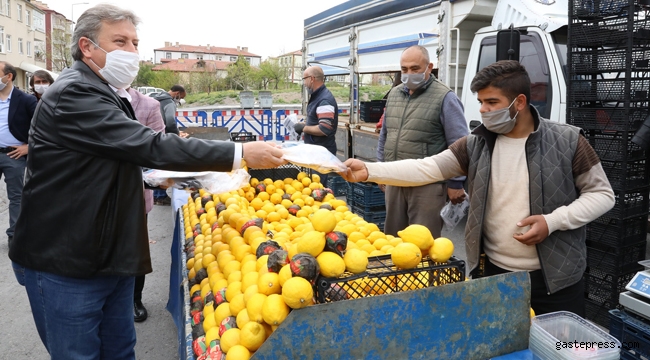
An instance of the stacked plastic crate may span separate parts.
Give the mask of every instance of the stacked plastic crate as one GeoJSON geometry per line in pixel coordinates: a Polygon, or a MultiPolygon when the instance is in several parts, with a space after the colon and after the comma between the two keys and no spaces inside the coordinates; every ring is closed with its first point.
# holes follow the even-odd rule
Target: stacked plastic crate
{"type": "Polygon", "coordinates": [[[616,194],[615,208],[587,226],[587,270],[585,277],[586,314],[588,318],[604,326],[609,326],[609,310],[617,306],[619,294],[640,267],[637,262],[645,257],[648,216],[649,175],[645,151],[630,141],[649,113],[650,65],[650,11],[633,0],[569,0],[568,77],[567,122],[584,129],[588,139],[601,159],[602,165],[616,194]]]}
{"type": "Polygon", "coordinates": [[[360,216],[366,221],[377,224],[379,228],[383,231],[386,215],[385,199],[384,194],[376,183],[351,183],[350,184],[347,200],[352,212],[360,216]]]}

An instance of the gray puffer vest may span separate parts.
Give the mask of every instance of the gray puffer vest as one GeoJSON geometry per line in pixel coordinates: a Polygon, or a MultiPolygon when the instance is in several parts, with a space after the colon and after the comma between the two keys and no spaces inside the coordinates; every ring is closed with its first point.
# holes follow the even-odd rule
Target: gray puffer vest
{"type": "MultiPolygon", "coordinates": [[[[581,130],[573,126],[551,122],[540,117],[536,110],[531,105],[531,111],[535,120],[535,131],[530,134],[525,145],[529,175],[530,211],[531,215],[549,214],[559,207],[571,204],[579,195],[576,190],[572,169],[572,164],[581,130]]],[[[497,136],[482,125],[475,129],[467,139],[467,152],[469,157],[468,174],[467,178],[471,204],[465,234],[469,271],[474,271],[478,266],[481,250],[483,223],[488,192],[491,168],[491,158],[497,136]]],[[[576,283],[581,279],[586,268],[586,231],[584,226],[573,230],[556,231],[536,246],[542,271],[545,279],[548,292],[553,293],[576,283]]]]}

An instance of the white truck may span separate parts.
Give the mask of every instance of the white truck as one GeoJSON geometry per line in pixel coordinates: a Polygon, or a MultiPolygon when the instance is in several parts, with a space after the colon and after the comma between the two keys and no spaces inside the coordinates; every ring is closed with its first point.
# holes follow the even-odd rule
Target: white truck
{"type": "Polygon", "coordinates": [[[519,60],[528,70],[532,82],[531,100],[543,117],[564,123],[566,115],[566,66],[568,7],[567,0],[457,0],[453,1],[409,0],[357,0],[346,2],[305,20],[304,25],[303,64],[321,66],[327,76],[348,76],[350,89],[350,139],[338,138],[340,158],[357,157],[375,161],[376,136],[371,128],[364,127],[359,120],[359,78],[361,74],[400,72],[399,58],[405,47],[418,44],[428,49],[439,79],[457,93],[464,105],[466,118],[470,129],[480,124],[479,103],[469,89],[471,81],[479,69],[497,60],[497,51],[504,52],[503,46],[513,46],[504,41],[497,50],[497,32],[514,27],[519,33],[519,60]]]}

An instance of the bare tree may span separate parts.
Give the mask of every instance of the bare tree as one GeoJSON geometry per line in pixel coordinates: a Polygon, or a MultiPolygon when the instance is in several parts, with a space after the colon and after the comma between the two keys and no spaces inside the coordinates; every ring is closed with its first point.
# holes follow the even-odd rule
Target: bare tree
{"type": "Polygon", "coordinates": [[[192,72],[190,76],[190,83],[192,87],[193,92],[207,92],[209,96],[211,91],[215,90],[217,83],[217,73],[216,68],[213,64],[207,63],[203,60],[199,60],[196,65],[197,70],[192,72]]]}
{"type": "Polygon", "coordinates": [[[47,35],[47,42],[51,46],[45,50],[45,55],[48,61],[51,62],[52,70],[56,72],[60,72],[66,68],[72,66],[73,61],[70,50],[71,46],[71,35],[60,29],[54,28],[51,33],[47,35]]]}

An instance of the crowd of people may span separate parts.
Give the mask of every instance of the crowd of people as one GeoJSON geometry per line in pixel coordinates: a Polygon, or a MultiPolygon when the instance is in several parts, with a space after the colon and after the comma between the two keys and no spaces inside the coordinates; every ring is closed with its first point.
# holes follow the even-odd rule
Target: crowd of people
{"type": "MultiPolygon", "coordinates": [[[[187,93],[179,84],[154,100],[129,87],[139,71],[137,26],[140,20],[134,13],[106,3],[90,8],[79,17],[73,34],[71,52],[75,63],[55,80],[47,72],[35,71],[30,82],[34,96],[12,86],[17,72],[10,63],[0,62],[0,154],[0,170],[7,183],[10,217],[8,230],[9,256],[18,282],[26,288],[38,334],[52,359],[102,358],[113,359],[135,359],[135,321],[144,321],[148,315],[141,301],[144,275],[152,271],[146,218],[153,205],[152,193],[142,184],[142,168],[188,171],[230,171],[246,164],[253,168],[273,168],[286,163],[278,146],[264,142],[235,143],[187,138],[175,125],[174,112],[187,93]]],[[[585,225],[613,207],[615,197],[597,156],[578,128],[544,119],[530,103],[530,80],[525,68],[516,61],[499,61],[480,70],[470,86],[481,105],[482,124],[470,133],[457,95],[433,76],[433,65],[425,48],[417,45],[405,49],[400,58],[401,81],[388,93],[376,164],[348,158],[343,178],[351,182],[370,181],[386,185],[387,213],[386,232],[393,234],[413,223],[425,224],[437,238],[441,231],[440,209],[446,201],[461,202],[469,194],[470,207],[465,237],[469,273],[476,277],[523,270],[530,274],[532,307],[538,314],[565,309],[584,316],[583,276],[586,266],[585,225]]],[[[305,122],[293,124],[295,132],[304,135],[304,143],[320,145],[336,155],[337,103],[325,85],[323,69],[313,65],[304,71],[303,83],[309,95],[305,122]]]]}

